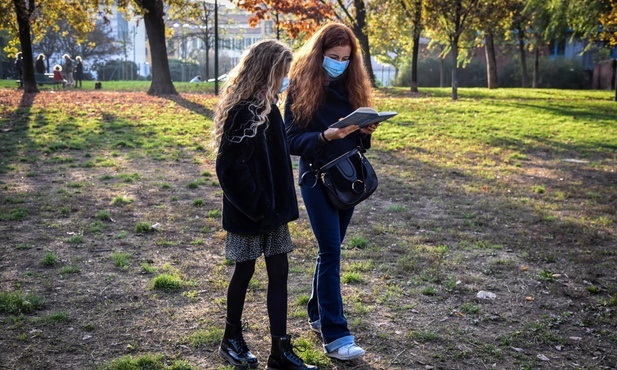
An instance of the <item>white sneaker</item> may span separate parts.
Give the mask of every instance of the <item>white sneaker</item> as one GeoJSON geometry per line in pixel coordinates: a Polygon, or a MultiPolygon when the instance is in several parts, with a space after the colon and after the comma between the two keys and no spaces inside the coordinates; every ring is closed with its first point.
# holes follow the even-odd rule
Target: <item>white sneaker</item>
{"type": "Polygon", "coordinates": [[[326,353],[326,356],[344,361],[354,359],[362,356],[366,353],[362,348],[358,346],[354,343],[350,343],[339,348],[332,352],[326,353]]]}

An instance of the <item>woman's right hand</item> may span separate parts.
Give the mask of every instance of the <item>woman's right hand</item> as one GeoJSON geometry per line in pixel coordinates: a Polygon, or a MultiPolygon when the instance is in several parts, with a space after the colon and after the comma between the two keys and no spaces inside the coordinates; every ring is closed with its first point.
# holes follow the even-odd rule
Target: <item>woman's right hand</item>
{"type": "Polygon", "coordinates": [[[341,128],[329,128],[325,131],[323,133],[324,136],[327,141],[332,141],[332,140],[345,138],[348,135],[358,130],[359,126],[355,125],[351,125],[341,128]]]}

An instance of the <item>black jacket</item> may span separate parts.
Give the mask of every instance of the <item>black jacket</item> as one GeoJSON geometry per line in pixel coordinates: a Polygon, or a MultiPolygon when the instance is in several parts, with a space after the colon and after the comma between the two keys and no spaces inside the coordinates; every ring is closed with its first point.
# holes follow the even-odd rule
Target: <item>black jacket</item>
{"type": "Polygon", "coordinates": [[[244,102],[231,109],[224,125],[224,131],[216,163],[216,170],[219,181],[224,193],[223,202],[223,228],[230,232],[245,235],[264,235],[293,220],[297,219],[299,215],[291,162],[283,122],[279,109],[274,104],[268,117],[269,122],[259,127],[255,137],[245,137],[239,141],[237,136],[242,136],[254,114],[250,112],[249,102],[244,102]]]}
{"type": "Polygon", "coordinates": [[[78,81],[79,80],[83,79],[83,63],[80,61],[76,63],[75,73],[75,77],[78,81]]]}
{"type": "Polygon", "coordinates": [[[347,72],[340,77],[332,80],[325,88],[325,96],[322,103],[318,108],[306,128],[302,128],[294,124],[294,118],[290,108],[293,101],[293,86],[290,86],[285,108],[285,122],[290,151],[292,155],[300,155],[299,169],[300,176],[311,169],[310,164],[316,169],[357,146],[361,140],[365,149],[370,148],[371,136],[362,134],[358,131],[343,138],[326,143],[319,139],[319,134],[328,129],[329,125],[350,114],[354,110],[349,100],[347,85],[347,72]]]}
{"type": "Polygon", "coordinates": [[[37,58],[36,62],[35,60],[35,69],[37,73],[41,74],[45,73],[46,69],[45,63],[44,59],[40,59],[37,58]]]}

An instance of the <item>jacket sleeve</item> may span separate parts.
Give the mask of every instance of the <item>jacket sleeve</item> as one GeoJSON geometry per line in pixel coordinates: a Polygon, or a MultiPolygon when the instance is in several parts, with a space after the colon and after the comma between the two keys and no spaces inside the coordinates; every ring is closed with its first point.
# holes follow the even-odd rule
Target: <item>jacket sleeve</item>
{"type": "Polygon", "coordinates": [[[315,158],[323,151],[325,144],[319,137],[320,131],[309,131],[311,128],[302,128],[295,124],[293,114],[291,111],[291,105],[293,102],[292,92],[290,91],[286,100],[285,105],[284,119],[289,147],[291,155],[297,155],[308,159],[315,158]]]}
{"type": "MultiPolygon", "coordinates": [[[[238,142],[230,141],[228,136],[224,134],[222,138],[221,150],[219,152],[216,163],[216,170],[220,185],[224,193],[225,198],[237,209],[253,221],[258,221],[264,218],[271,204],[271,200],[269,199],[265,190],[261,188],[256,180],[257,172],[254,155],[255,153],[255,145],[258,145],[259,137],[245,138],[238,142]]],[[[233,120],[239,119],[242,115],[237,115],[233,120]]],[[[225,132],[229,132],[227,126],[225,132]]]]}
{"type": "Polygon", "coordinates": [[[371,141],[372,135],[368,134],[360,134],[360,139],[365,150],[366,148],[367,150],[371,148],[371,141]]]}

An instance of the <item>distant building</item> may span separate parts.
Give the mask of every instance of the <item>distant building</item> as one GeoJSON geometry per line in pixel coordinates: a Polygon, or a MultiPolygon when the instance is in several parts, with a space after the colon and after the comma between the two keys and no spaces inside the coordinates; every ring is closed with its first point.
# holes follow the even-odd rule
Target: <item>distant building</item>
{"type": "MultiPolygon", "coordinates": [[[[110,19],[110,26],[112,30],[112,35],[121,46],[121,53],[110,59],[134,62],[137,68],[136,75],[146,76],[150,74],[150,66],[149,49],[145,27],[143,20],[139,22],[136,19],[126,20],[121,12],[114,5],[110,19]]],[[[127,71],[118,71],[118,73],[127,73],[127,71]]]]}
{"type": "MultiPolygon", "coordinates": [[[[264,39],[276,37],[276,31],[272,20],[261,21],[257,27],[250,27],[248,23],[249,12],[237,8],[227,1],[219,0],[219,75],[226,74],[237,64],[243,52],[251,45],[264,39]]],[[[205,71],[206,59],[206,45],[204,41],[204,25],[178,20],[169,20],[165,26],[174,30],[174,34],[168,41],[168,55],[170,59],[176,59],[181,61],[198,63],[202,69],[196,73],[213,79],[214,71],[214,44],[208,49],[209,70],[205,71]]],[[[110,20],[114,38],[120,43],[122,49],[121,53],[112,59],[135,62],[137,74],[143,77],[149,76],[151,72],[151,57],[145,27],[143,20],[126,20],[123,14],[114,7],[110,20]]],[[[372,63],[375,76],[379,83],[384,86],[390,86],[395,77],[395,69],[392,65],[383,64],[372,57],[372,63]]],[[[188,71],[183,75],[183,80],[189,81],[195,74],[188,71]]],[[[209,28],[213,27],[214,20],[211,16],[209,28]]]]}

